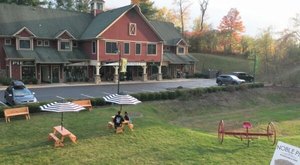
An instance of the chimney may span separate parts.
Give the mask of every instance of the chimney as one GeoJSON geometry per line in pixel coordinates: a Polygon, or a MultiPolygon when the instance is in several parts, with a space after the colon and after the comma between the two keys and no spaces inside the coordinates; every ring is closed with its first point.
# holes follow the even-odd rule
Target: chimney
{"type": "Polygon", "coordinates": [[[90,2],[91,10],[91,15],[92,13],[95,17],[96,16],[100,13],[104,11],[104,5],[105,1],[103,0],[93,0],[90,2]]]}

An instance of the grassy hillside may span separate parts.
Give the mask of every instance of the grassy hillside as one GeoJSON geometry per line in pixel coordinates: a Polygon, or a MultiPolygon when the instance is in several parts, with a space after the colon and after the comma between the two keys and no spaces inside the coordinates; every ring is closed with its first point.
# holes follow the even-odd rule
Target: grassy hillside
{"type": "Polygon", "coordinates": [[[201,72],[209,69],[218,70],[222,71],[222,73],[229,73],[235,71],[244,71],[253,74],[253,62],[251,61],[240,58],[236,58],[231,56],[225,56],[208,54],[194,53],[191,54],[198,60],[196,68],[197,72],[201,72]]]}
{"type": "Polygon", "coordinates": [[[265,131],[268,122],[273,121],[276,125],[279,140],[295,145],[300,146],[300,119],[299,115],[300,103],[300,88],[277,88],[268,87],[258,89],[206,94],[200,97],[187,98],[171,101],[146,102],[133,106],[123,106],[123,109],[132,114],[135,127],[133,133],[126,129],[124,134],[116,135],[112,130],[107,128],[107,123],[120,107],[116,105],[95,109],[91,112],[85,110],[78,113],[65,113],[65,126],[78,137],[78,144],[73,144],[67,139],[63,148],[53,148],[53,141],[47,141],[47,134],[52,131],[52,127],[60,123],[60,113],[40,113],[31,115],[31,119],[27,121],[22,117],[13,118],[11,123],[6,124],[4,119],[0,119],[0,155],[1,159],[0,164],[223,164],[227,165],[238,164],[248,165],[259,164],[269,164],[275,149],[264,137],[252,141],[248,149],[246,142],[232,137],[226,136],[223,144],[219,144],[217,140],[217,125],[220,120],[225,120],[225,130],[245,131],[241,129],[243,121],[250,121],[254,127],[252,131],[265,131]]]}

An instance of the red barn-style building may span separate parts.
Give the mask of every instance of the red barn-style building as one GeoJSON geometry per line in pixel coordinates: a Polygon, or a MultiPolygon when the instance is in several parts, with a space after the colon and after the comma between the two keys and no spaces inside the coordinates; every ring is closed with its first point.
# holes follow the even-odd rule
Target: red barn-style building
{"type": "Polygon", "coordinates": [[[125,80],[137,80],[146,81],[150,79],[162,80],[163,78],[174,78],[178,77],[178,73],[183,73],[194,74],[195,60],[192,56],[188,54],[188,43],[181,38],[180,34],[171,23],[147,20],[141,12],[137,5],[130,5],[107,11],[103,11],[104,4],[104,0],[93,0],[91,3],[91,13],[86,13],[70,11],[4,4],[0,4],[0,73],[2,77],[6,76],[13,79],[22,80],[26,83],[52,83],[86,81],[94,81],[98,84],[102,81],[112,81],[117,82],[119,75],[118,71],[120,58],[127,58],[127,72],[122,74],[121,78],[125,80]]]}

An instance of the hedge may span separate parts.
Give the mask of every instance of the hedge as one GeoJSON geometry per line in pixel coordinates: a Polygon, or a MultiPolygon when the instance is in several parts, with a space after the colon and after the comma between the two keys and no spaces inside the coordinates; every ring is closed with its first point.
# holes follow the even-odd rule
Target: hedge
{"type": "MultiPolygon", "coordinates": [[[[192,96],[200,96],[207,93],[212,93],[224,91],[229,92],[233,92],[239,90],[243,90],[247,89],[264,87],[264,83],[253,83],[249,84],[236,85],[220,86],[216,86],[204,88],[200,88],[190,89],[180,88],[173,90],[156,92],[142,93],[138,93],[132,94],[132,96],[143,102],[146,101],[169,100],[178,99],[187,99],[191,97],[192,96]]],[[[39,106],[44,105],[49,103],[51,102],[38,102],[40,103],[35,103],[31,104],[14,106],[9,108],[25,106],[28,106],[29,108],[30,113],[34,113],[41,112],[39,106]]],[[[93,98],[92,97],[91,102],[93,106],[103,106],[111,104],[112,103],[108,103],[102,98],[93,98]]],[[[3,109],[8,108],[9,107],[0,106],[0,117],[4,117],[3,109]]],[[[70,99],[68,99],[68,101],[73,101],[70,99]]]]}

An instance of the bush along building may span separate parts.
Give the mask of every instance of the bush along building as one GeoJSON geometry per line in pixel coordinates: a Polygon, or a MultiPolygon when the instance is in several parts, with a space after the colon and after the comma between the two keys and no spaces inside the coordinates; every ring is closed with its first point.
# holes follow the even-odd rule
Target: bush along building
{"type": "Polygon", "coordinates": [[[107,11],[103,11],[104,4],[104,0],[93,0],[91,3],[91,13],[86,13],[56,9],[49,9],[8,4],[0,4],[0,71],[1,77],[5,76],[10,78],[27,82],[48,83],[74,82],[93,81],[98,84],[102,81],[118,81],[119,58],[127,58],[127,72],[120,76],[122,80],[135,80],[146,81],[152,79],[160,81],[163,78],[177,78],[180,73],[193,74],[196,60],[192,56],[188,54],[188,44],[181,36],[173,24],[164,22],[154,21],[147,20],[141,12],[139,7],[135,5],[130,5],[107,11]]]}

